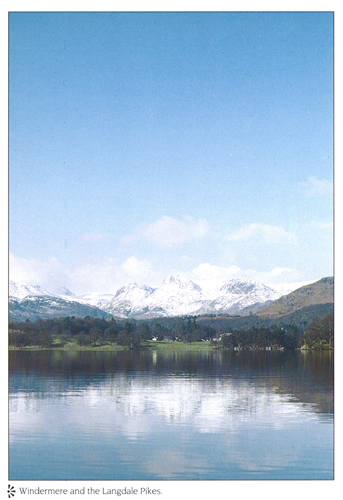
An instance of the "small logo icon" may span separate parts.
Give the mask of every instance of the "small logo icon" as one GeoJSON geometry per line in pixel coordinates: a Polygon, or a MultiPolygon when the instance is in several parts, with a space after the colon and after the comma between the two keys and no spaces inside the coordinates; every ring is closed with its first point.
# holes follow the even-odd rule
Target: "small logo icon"
{"type": "Polygon", "coordinates": [[[8,488],[8,498],[10,498],[14,497],[15,493],[15,490],[13,486],[9,485],[8,488]]]}

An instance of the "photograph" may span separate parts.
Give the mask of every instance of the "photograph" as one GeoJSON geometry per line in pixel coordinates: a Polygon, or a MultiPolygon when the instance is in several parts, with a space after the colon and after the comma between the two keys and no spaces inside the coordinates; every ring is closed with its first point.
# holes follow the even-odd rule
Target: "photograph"
{"type": "Polygon", "coordinates": [[[217,482],[316,481],[319,487],[335,482],[334,409],[334,11],[304,11],[22,11],[13,9],[7,13],[8,33],[8,479],[7,498],[27,496],[167,497],[166,487],[202,483],[208,495],[217,482]]]}

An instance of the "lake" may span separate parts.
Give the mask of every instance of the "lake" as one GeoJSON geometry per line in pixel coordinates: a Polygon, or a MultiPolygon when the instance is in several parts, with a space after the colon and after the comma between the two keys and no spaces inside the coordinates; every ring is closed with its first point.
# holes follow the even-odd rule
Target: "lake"
{"type": "Polygon", "coordinates": [[[208,351],[170,352],[141,350],[116,352],[14,351],[9,352],[9,480],[231,480],[282,479],[333,479],[333,352],[230,352],[208,351]]]}

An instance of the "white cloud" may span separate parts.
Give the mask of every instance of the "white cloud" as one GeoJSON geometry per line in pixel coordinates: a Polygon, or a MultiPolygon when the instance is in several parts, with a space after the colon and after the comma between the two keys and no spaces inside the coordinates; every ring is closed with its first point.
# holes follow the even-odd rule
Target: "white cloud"
{"type": "Polygon", "coordinates": [[[300,280],[301,276],[298,270],[294,268],[278,267],[274,267],[271,271],[263,271],[263,272],[250,269],[246,270],[245,273],[249,278],[263,283],[269,285],[277,285],[296,282],[300,280]]]}
{"type": "Polygon", "coordinates": [[[188,241],[200,239],[206,236],[209,230],[209,225],[207,221],[203,219],[196,220],[192,217],[186,216],[182,220],[173,218],[169,216],[162,216],[155,222],[138,228],[133,234],[127,236],[121,240],[121,244],[128,244],[133,243],[138,240],[144,240],[155,244],[162,247],[171,247],[188,241]]]}
{"type": "Polygon", "coordinates": [[[252,269],[242,269],[235,265],[227,267],[223,267],[212,265],[208,263],[204,263],[192,270],[192,278],[195,282],[200,281],[222,281],[231,279],[242,278],[251,279],[255,281],[270,285],[279,285],[296,282],[302,277],[296,268],[276,267],[269,271],[259,271],[252,269]]]}
{"type": "Polygon", "coordinates": [[[238,266],[223,267],[212,265],[208,263],[203,263],[196,268],[192,270],[192,274],[194,275],[194,279],[203,280],[223,280],[235,278],[242,276],[243,272],[238,266]]]}
{"type": "Polygon", "coordinates": [[[255,223],[250,224],[242,226],[239,230],[233,233],[226,238],[230,241],[239,241],[243,240],[256,239],[264,241],[270,243],[282,243],[280,242],[296,243],[297,239],[295,235],[287,231],[280,226],[255,223]]]}
{"type": "Polygon", "coordinates": [[[9,258],[9,271],[10,279],[16,282],[21,282],[31,284],[37,284],[46,287],[54,288],[60,286],[64,286],[67,279],[67,273],[62,264],[55,258],[51,258],[45,262],[40,261],[36,259],[29,259],[19,258],[10,253],[9,258]]]}
{"type": "MultiPolygon", "coordinates": [[[[152,286],[158,286],[169,272],[182,274],[178,269],[168,270],[168,269],[156,271],[149,261],[132,256],[123,261],[119,261],[113,258],[99,259],[91,257],[78,264],[72,269],[63,266],[56,258],[52,258],[45,262],[34,259],[27,260],[10,254],[10,280],[31,284],[37,284],[48,290],[52,291],[64,285],[77,295],[94,292],[114,294],[123,285],[133,281],[140,281],[152,286]]],[[[185,274],[191,279],[205,287],[206,283],[222,281],[237,278],[249,278],[272,286],[298,282],[305,279],[296,268],[275,267],[269,271],[258,271],[254,269],[241,268],[235,265],[224,267],[213,265],[209,263],[202,263],[190,272],[185,274]]]]}
{"type": "Polygon", "coordinates": [[[140,260],[133,256],[131,256],[123,262],[113,258],[99,259],[90,258],[78,265],[70,274],[71,285],[68,288],[73,291],[76,290],[77,293],[93,292],[114,293],[122,286],[131,281],[140,281],[145,280],[149,286],[152,279],[155,279],[155,273],[150,263],[146,259],[140,260]]]}
{"type": "Polygon", "coordinates": [[[53,258],[45,262],[34,259],[29,260],[16,257],[12,253],[10,256],[10,279],[16,282],[20,282],[30,284],[37,284],[50,291],[65,286],[77,295],[80,294],[94,292],[115,293],[118,288],[129,281],[136,281],[149,278],[149,285],[152,277],[155,277],[150,264],[147,260],[139,260],[135,257],[131,257],[122,262],[112,258],[98,259],[91,257],[79,263],[72,268],[68,268],[62,265],[57,259],[53,258]]]}
{"type": "Polygon", "coordinates": [[[149,273],[151,269],[151,264],[145,259],[139,261],[136,257],[132,256],[125,261],[121,264],[121,267],[127,275],[131,278],[139,279],[148,277],[149,273]]]}
{"type": "Polygon", "coordinates": [[[122,272],[120,268],[120,264],[113,258],[99,259],[89,258],[84,261],[76,265],[71,271],[69,277],[70,281],[70,285],[68,288],[77,294],[81,294],[87,292],[97,292],[114,293],[120,284],[122,272]]]}
{"type": "Polygon", "coordinates": [[[320,180],[313,176],[311,176],[304,182],[300,182],[300,186],[304,189],[308,196],[320,196],[333,195],[333,184],[326,180],[320,180]]]}

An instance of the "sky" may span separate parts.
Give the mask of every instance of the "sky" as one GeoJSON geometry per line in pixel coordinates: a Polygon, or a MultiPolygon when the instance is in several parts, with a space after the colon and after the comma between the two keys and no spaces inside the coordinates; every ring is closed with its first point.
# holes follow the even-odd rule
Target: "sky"
{"type": "Polygon", "coordinates": [[[12,12],[9,16],[9,224],[10,280],[38,284],[49,289],[65,286],[77,294],[93,292],[113,293],[124,284],[137,281],[157,287],[167,275],[179,273],[193,280],[247,278],[273,285],[310,281],[333,275],[333,14],[329,12],[256,12],[158,13],[12,12]]]}

